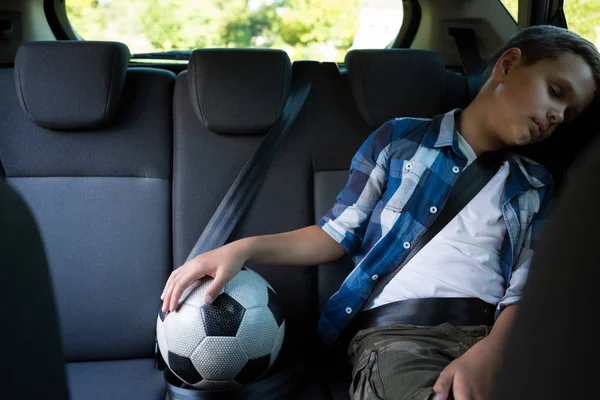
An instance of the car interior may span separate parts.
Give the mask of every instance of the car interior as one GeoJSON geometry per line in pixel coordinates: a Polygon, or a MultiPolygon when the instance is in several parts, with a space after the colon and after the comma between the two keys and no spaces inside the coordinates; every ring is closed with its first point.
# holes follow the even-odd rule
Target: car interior
{"type": "MultiPolygon", "coordinates": [[[[348,399],[349,366],[342,354],[329,354],[318,347],[316,333],[317,320],[327,299],[335,292],[354,264],[349,257],[325,265],[293,267],[248,264],[271,284],[279,296],[286,321],[285,341],[277,362],[266,377],[244,391],[224,393],[180,393],[156,355],[155,329],[161,291],[172,270],[182,265],[219,204],[268,131],[279,119],[297,81],[310,81],[309,95],[264,176],[264,180],[227,240],[293,230],[314,224],[327,212],[346,183],[352,157],[369,134],[389,119],[404,117],[429,118],[452,109],[466,107],[477,92],[486,63],[512,34],[531,25],[549,24],[582,31],[589,40],[600,45],[600,3],[596,0],[373,0],[360,2],[359,10],[381,10],[400,17],[384,46],[345,47],[329,59],[307,58],[282,46],[205,46],[138,51],[131,35],[123,38],[106,23],[106,30],[80,35],[86,20],[93,24],[93,9],[130,3],[118,0],[78,1],[77,16],[69,4],[76,0],[0,0],[0,174],[13,196],[3,203],[2,249],[14,247],[24,226],[32,226],[21,241],[25,253],[2,262],[1,268],[26,279],[24,285],[14,284],[12,290],[33,290],[36,294],[18,293],[17,314],[23,307],[22,326],[44,331],[43,323],[50,327],[55,312],[57,334],[38,334],[44,338],[60,336],[62,364],[48,364],[53,374],[35,369],[36,346],[23,346],[31,354],[9,362],[2,367],[27,375],[22,384],[7,382],[15,391],[9,398],[33,398],[108,399],[223,398],[348,399]],[[39,292],[46,298],[35,312],[23,305],[39,292]],[[65,380],[68,393],[47,385],[25,384],[65,380]],[[40,264],[47,272],[17,266],[40,264]],[[21,223],[8,218],[30,213],[21,223]]],[[[598,112],[596,104],[577,121],[563,126],[548,141],[515,150],[543,164],[553,175],[559,190],[569,180],[572,164],[600,130],[591,117],[598,112]]],[[[285,7],[286,1],[245,1],[248,10],[257,2],[268,8],[285,7]]],[[[160,20],[136,19],[131,21],[160,30],[160,20]]],[[[385,20],[374,17],[363,23],[374,30],[385,20]]],[[[307,0],[287,3],[317,8],[319,2],[307,0]]],[[[346,2],[332,1],[333,6],[344,7],[346,2]]],[[[176,12],[185,12],[185,4],[184,0],[176,12]]],[[[204,43],[191,37],[189,43],[204,43]]]]}

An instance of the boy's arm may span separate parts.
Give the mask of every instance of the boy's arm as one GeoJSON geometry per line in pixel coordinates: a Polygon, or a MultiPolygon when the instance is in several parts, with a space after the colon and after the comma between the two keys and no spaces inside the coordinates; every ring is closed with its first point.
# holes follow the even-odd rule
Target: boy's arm
{"type": "Polygon", "coordinates": [[[344,189],[338,194],[335,205],[328,212],[317,224],[337,242],[341,244],[348,254],[353,254],[361,242],[371,214],[385,191],[388,177],[388,162],[390,147],[395,135],[395,123],[391,120],[385,123],[372,133],[353,158],[350,168],[349,179],[344,189]]]}
{"type": "Polygon", "coordinates": [[[177,310],[182,293],[195,281],[209,275],[214,278],[207,290],[205,300],[209,305],[229,280],[237,274],[246,261],[252,260],[262,264],[277,265],[315,265],[340,258],[345,252],[352,253],[361,240],[365,227],[374,208],[383,193],[387,179],[387,153],[394,134],[394,122],[388,121],[370,135],[353,158],[348,183],[339,195],[334,206],[319,222],[319,226],[313,226],[285,233],[246,238],[231,243],[198,256],[173,271],[166,283],[161,296],[164,312],[177,310]]]}
{"type": "Polygon", "coordinates": [[[344,248],[317,226],[313,225],[308,227],[288,232],[277,234],[252,237],[241,239],[238,243],[246,253],[244,258],[263,265],[279,265],[302,266],[315,265],[338,259],[344,255],[344,248]]]}
{"type": "Polygon", "coordinates": [[[317,225],[285,233],[242,239],[239,244],[246,259],[262,264],[275,265],[314,265],[338,259],[346,252],[350,254],[360,244],[363,233],[374,208],[380,199],[387,181],[387,168],[389,146],[393,138],[395,127],[391,119],[372,133],[353,157],[346,186],[338,195],[335,204],[320,220],[317,225]]]}

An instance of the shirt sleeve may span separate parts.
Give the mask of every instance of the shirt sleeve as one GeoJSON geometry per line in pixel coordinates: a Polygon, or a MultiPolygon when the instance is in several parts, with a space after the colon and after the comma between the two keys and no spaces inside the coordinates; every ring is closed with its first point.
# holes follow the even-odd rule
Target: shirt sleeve
{"type": "Polygon", "coordinates": [[[385,190],[388,177],[388,161],[390,145],[394,137],[395,131],[394,119],[383,124],[369,136],[352,159],[347,183],[344,189],[339,193],[333,206],[317,223],[323,230],[344,247],[348,254],[352,255],[360,244],[372,213],[385,190]]]}
{"type": "Polygon", "coordinates": [[[554,196],[554,191],[552,185],[544,191],[542,201],[539,210],[536,214],[527,228],[525,235],[525,239],[517,261],[511,275],[509,285],[503,297],[498,304],[498,310],[500,311],[509,305],[520,302],[529,271],[535,248],[539,242],[541,233],[549,214],[554,196]]]}

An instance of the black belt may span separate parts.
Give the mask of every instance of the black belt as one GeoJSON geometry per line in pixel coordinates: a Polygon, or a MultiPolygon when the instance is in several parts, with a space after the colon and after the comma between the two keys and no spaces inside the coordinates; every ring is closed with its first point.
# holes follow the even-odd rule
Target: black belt
{"type": "Polygon", "coordinates": [[[477,298],[423,298],[417,299],[405,300],[391,303],[360,312],[350,323],[342,333],[342,343],[348,344],[351,339],[359,330],[377,327],[384,327],[396,324],[405,324],[423,326],[435,326],[444,323],[449,323],[456,326],[466,326],[493,325],[495,316],[496,306],[485,302],[477,298]]]}

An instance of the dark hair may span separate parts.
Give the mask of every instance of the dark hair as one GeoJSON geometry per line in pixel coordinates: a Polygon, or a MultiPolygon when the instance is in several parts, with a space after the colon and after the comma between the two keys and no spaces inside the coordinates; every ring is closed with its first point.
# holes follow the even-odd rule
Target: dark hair
{"type": "Polygon", "coordinates": [[[594,98],[596,98],[600,89],[600,54],[598,50],[592,43],[573,32],[566,29],[548,25],[538,25],[524,29],[513,35],[497,53],[491,59],[484,73],[484,82],[488,80],[497,61],[504,52],[509,49],[515,47],[520,49],[523,60],[523,65],[530,65],[545,59],[556,59],[566,53],[570,53],[582,57],[590,67],[592,71],[595,83],[595,91],[594,98]]]}

